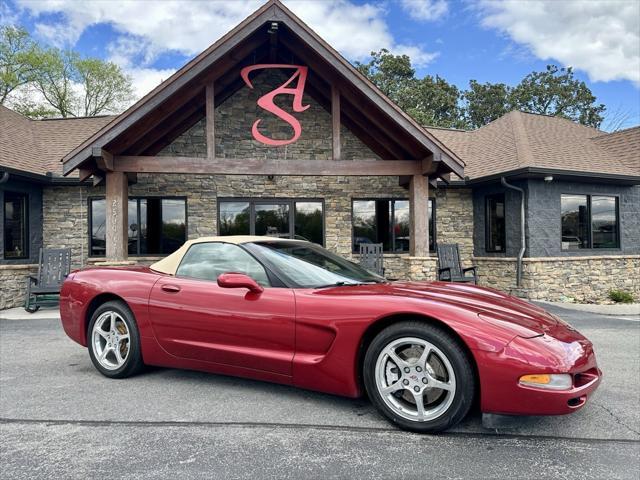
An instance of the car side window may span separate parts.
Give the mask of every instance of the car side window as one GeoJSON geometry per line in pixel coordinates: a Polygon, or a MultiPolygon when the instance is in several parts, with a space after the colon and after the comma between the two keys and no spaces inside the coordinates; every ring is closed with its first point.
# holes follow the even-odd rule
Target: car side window
{"type": "Polygon", "coordinates": [[[176,272],[176,276],[216,281],[220,274],[230,272],[244,273],[254,279],[258,284],[268,287],[270,283],[265,269],[259,262],[243,249],[237,245],[217,242],[197,243],[191,246],[184,256],[176,272]]]}

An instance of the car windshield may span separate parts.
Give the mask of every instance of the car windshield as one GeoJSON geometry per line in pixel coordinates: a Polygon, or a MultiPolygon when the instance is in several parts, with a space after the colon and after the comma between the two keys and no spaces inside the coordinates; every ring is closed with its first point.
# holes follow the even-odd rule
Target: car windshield
{"type": "Polygon", "coordinates": [[[257,242],[244,245],[252,252],[272,268],[276,270],[297,286],[305,288],[319,288],[333,286],[354,285],[385,282],[384,278],[332,253],[317,245],[304,242],[271,241],[267,242],[257,242]]]}

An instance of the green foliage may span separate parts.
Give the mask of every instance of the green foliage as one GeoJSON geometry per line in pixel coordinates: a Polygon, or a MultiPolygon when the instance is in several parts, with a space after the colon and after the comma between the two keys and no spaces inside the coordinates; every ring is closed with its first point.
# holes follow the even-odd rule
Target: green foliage
{"type": "Polygon", "coordinates": [[[632,294],[626,291],[622,290],[616,290],[614,289],[609,291],[609,298],[613,301],[617,303],[622,303],[629,304],[634,302],[634,298],[632,294]]]}
{"type": "Polygon", "coordinates": [[[597,128],[603,120],[602,114],[605,110],[605,105],[596,103],[596,98],[584,82],[574,78],[573,68],[560,68],[554,65],[548,65],[545,71],[539,72],[530,72],[511,92],[511,103],[514,108],[529,112],[554,116],[559,116],[570,119],[579,123],[597,128]]]}
{"type": "Polygon", "coordinates": [[[502,83],[480,83],[472,79],[467,90],[461,91],[441,77],[428,75],[418,79],[407,55],[394,55],[384,49],[373,53],[369,63],[355,63],[356,68],[365,75],[393,101],[423,125],[452,128],[478,128],[515,109],[535,113],[562,117],[596,128],[602,123],[605,105],[596,103],[596,98],[584,82],[576,79],[572,69],[550,65],[543,71],[529,73],[515,88],[502,83]]]}
{"type": "Polygon", "coordinates": [[[463,93],[463,99],[465,102],[464,114],[465,113],[467,125],[472,128],[478,128],[498,118],[507,113],[511,110],[510,95],[511,91],[510,87],[502,83],[487,83],[481,84],[474,80],[469,81],[469,89],[463,93]]]}
{"type": "Polygon", "coordinates": [[[7,26],[0,26],[0,105],[2,105],[10,94],[16,89],[30,82],[32,78],[33,68],[37,49],[36,45],[31,39],[27,31],[21,28],[5,25],[7,26]]]}
{"type": "Polygon", "coordinates": [[[88,116],[121,111],[133,98],[131,79],[123,73],[118,65],[95,58],[82,58],[77,52],[52,48],[44,48],[31,39],[25,30],[13,27],[3,27],[0,31],[0,105],[10,99],[12,108],[29,117],[36,118],[55,116],[69,117],[78,116],[88,116]]]}

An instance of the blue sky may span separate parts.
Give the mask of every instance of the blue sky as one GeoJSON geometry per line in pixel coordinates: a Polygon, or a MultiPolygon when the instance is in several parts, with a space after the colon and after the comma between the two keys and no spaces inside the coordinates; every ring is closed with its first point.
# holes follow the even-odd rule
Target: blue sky
{"type": "MultiPolygon", "coordinates": [[[[381,2],[358,0],[330,0],[308,1],[284,0],[285,4],[350,60],[366,60],[369,51],[384,48],[411,56],[420,75],[437,74],[464,89],[471,78],[483,82],[502,82],[513,85],[532,70],[543,70],[548,63],[574,67],[578,78],[584,80],[601,102],[606,104],[611,116],[618,112],[626,118],[626,127],[640,124],[640,0],[503,1],[485,0],[389,0],[381,2]]],[[[263,3],[259,0],[205,1],[151,1],[0,0],[0,22],[23,25],[40,41],[58,46],[72,47],[85,54],[115,61],[133,77],[137,93],[142,95],[231,28],[263,3]]]]}

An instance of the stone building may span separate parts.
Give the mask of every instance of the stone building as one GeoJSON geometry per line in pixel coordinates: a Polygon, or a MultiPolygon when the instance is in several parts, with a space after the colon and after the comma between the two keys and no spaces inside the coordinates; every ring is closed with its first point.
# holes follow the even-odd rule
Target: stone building
{"type": "Polygon", "coordinates": [[[23,303],[26,276],[34,273],[40,247],[71,247],[74,269],[94,263],[152,262],[176,249],[184,240],[206,235],[257,234],[307,238],[356,261],[359,242],[383,243],[385,272],[389,278],[429,280],[437,278],[436,246],[442,243],[458,243],[465,266],[477,265],[480,283],[530,298],[556,300],[566,295],[584,301],[603,301],[611,289],[626,290],[640,297],[640,127],[609,134],[559,118],[512,112],[474,132],[422,127],[395,106],[343,58],[277,1],[271,1],[120,116],[33,121],[0,106],[0,309],[23,303]]]}

